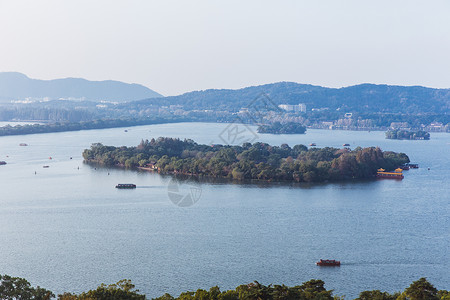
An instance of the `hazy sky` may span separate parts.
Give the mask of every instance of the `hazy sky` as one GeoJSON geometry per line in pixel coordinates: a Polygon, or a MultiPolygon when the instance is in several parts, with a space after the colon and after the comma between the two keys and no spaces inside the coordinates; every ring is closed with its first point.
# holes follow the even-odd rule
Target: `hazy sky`
{"type": "Polygon", "coordinates": [[[110,79],[143,84],[165,95],[174,95],[189,91],[211,88],[236,88],[280,81],[292,81],[334,87],[346,86],[365,82],[450,88],[450,1],[380,0],[374,1],[302,0],[239,0],[160,1],[142,0],[0,0],[0,71],[17,71],[38,79],[51,79],[65,77],[81,77],[92,80],[110,79]]]}

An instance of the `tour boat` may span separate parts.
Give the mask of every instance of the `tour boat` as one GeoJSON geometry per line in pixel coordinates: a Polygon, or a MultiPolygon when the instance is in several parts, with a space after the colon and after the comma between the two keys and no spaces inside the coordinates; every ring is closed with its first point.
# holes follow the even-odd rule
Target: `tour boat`
{"type": "Polygon", "coordinates": [[[44,165],[43,168],[49,168],[49,166],[48,165],[44,165]]]}
{"type": "Polygon", "coordinates": [[[419,168],[419,165],[417,164],[408,163],[407,166],[408,164],[409,168],[414,168],[415,169],[419,168]]]}
{"type": "Polygon", "coordinates": [[[5,165],[8,164],[4,161],[0,161],[0,165],[5,165]]]}
{"type": "Polygon", "coordinates": [[[28,144],[24,143],[20,143],[19,146],[28,146],[28,144]]]}
{"type": "Polygon", "coordinates": [[[340,261],[332,260],[326,260],[320,259],[320,261],[316,262],[316,265],[319,266],[340,266],[340,261]]]}
{"type": "Polygon", "coordinates": [[[391,172],[386,172],[385,169],[380,168],[379,170],[378,168],[377,175],[375,175],[379,178],[398,179],[403,179],[404,177],[402,171],[404,171],[400,168],[395,169],[395,171],[391,172]]]}
{"type": "Polygon", "coordinates": [[[308,146],[316,146],[316,143],[312,143],[308,146]]]}
{"type": "Polygon", "coordinates": [[[136,185],[134,184],[120,184],[116,185],[116,188],[121,189],[132,189],[136,188],[136,185]]]}
{"type": "Polygon", "coordinates": [[[347,143],[346,143],[342,145],[345,147],[349,147],[351,145],[347,143]]]}

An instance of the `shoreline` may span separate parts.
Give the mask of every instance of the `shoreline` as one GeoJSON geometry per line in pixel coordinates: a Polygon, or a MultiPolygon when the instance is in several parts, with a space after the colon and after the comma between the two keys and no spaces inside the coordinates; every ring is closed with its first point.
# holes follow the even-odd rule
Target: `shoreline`
{"type": "MultiPolygon", "coordinates": [[[[41,123],[36,123],[21,121],[6,121],[4,122],[0,121],[0,137],[5,136],[13,136],[52,133],[72,132],[92,130],[112,129],[119,128],[124,128],[144,126],[184,123],[198,123],[221,124],[232,124],[235,122],[213,122],[209,121],[187,120],[161,121],[150,121],[150,119],[146,125],[146,121],[142,121],[142,123],[113,126],[104,126],[96,128],[72,128],[59,130],[61,128],[55,127],[54,129],[43,132],[18,133],[2,133],[1,130],[6,127],[10,127],[13,128],[17,126],[24,126],[22,127],[38,125],[42,128],[49,127],[58,123],[46,123],[45,121],[41,121],[41,123]],[[1,126],[1,123],[18,123],[14,126],[7,124],[1,126]]],[[[305,128],[310,129],[332,131],[344,131],[367,132],[375,131],[380,132],[387,131],[388,127],[370,128],[331,128],[333,129],[313,126],[308,126],[305,128]]],[[[62,127],[65,126],[75,125],[82,126],[84,123],[77,122],[73,123],[65,123],[57,125],[62,127]]],[[[299,133],[264,133],[258,132],[258,134],[262,134],[283,135],[287,134],[292,135],[301,134],[299,133]]],[[[258,127],[258,125],[256,124],[238,123],[244,125],[258,127]]],[[[445,131],[432,131],[429,133],[450,133],[445,131]]],[[[91,123],[99,120],[92,120],[85,123],[91,123]]],[[[307,130],[305,133],[300,133],[303,135],[307,134],[307,130]]],[[[115,121],[118,119],[111,119],[111,121],[115,121]]]]}
{"type": "Polygon", "coordinates": [[[140,172],[147,172],[160,175],[161,176],[168,176],[183,181],[188,181],[192,180],[199,181],[206,183],[240,184],[253,184],[284,185],[305,186],[335,184],[351,184],[361,182],[375,182],[378,180],[386,180],[383,178],[378,178],[375,174],[367,178],[345,178],[337,180],[314,181],[308,182],[301,181],[301,182],[285,180],[265,179],[241,179],[241,180],[230,178],[226,176],[212,176],[208,175],[174,172],[163,172],[147,167],[127,167],[123,165],[106,166],[96,161],[88,161],[84,160],[83,163],[95,168],[109,168],[140,172]]]}

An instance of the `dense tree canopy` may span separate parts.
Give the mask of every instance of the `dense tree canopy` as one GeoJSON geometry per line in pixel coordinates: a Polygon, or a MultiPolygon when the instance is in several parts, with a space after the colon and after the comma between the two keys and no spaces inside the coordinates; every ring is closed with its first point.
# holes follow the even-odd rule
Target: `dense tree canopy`
{"type": "Polygon", "coordinates": [[[405,290],[404,295],[405,295],[407,299],[414,300],[432,300],[436,299],[437,300],[439,299],[437,295],[438,290],[430,283],[425,279],[427,278],[420,278],[420,279],[414,282],[405,290]]]}
{"type": "Polygon", "coordinates": [[[161,137],[157,139],[144,140],[136,147],[117,147],[94,144],[83,152],[83,156],[86,162],[102,164],[106,166],[144,167],[150,166],[162,173],[192,175],[215,177],[223,177],[241,181],[248,179],[301,182],[318,182],[334,180],[372,178],[379,167],[390,170],[410,161],[406,154],[384,151],[377,147],[359,148],[352,150],[347,148],[341,149],[327,147],[323,148],[308,148],[303,145],[296,145],[292,148],[288,145],[274,146],[264,143],[245,143],[241,146],[221,145],[204,145],[198,144],[191,140],[184,140],[161,137]]]}
{"type": "Polygon", "coordinates": [[[281,124],[280,122],[275,122],[269,125],[260,125],[257,129],[258,132],[261,133],[284,134],[302,134],[306,132],[306,127],[298,123],[290,122],[285,123],[281,124]]]}
{"type": "Polygon", "coordinates": [[[396,300],[400,294],[401,293],[397,293],[391,294],[386,292],[382,292],[379,290],[374,290],[370,291],[367,291],[361,292],[358,298],[355,299],[358,300],[396,300]]]}
{"type": "Polygon", "coordinates": [[[38,287],[31,287],[30,283],[25,279],[17,277],[12,277],[8,275],[0,275],[0,299],[9,300],[13,300],[17,299],[24,300],[45,300],[50,299],[56,297],[52,292],[42,288],[38,287]]]}
{"type": "Polygon", "coordinates": [[[109,285],[101,284],[97,289],[82,293],[78,295],[67,292],[58,296],[58,300],[113,300],[117,299],[124,300],[144,300],[146,299],[145,295],[139,294],[139,290],[136,290],[134,285],[132,284],[130,280],[122,280],[114,284],[109,285]]]}
{"type": "Polygon", "coordinates": [[[429,140],[431,135],[427,132],[419,130],[420,131],[416,131],[396,130],[390,130],[385,133],[387,139],[397,139],[418,140],[429,140]]]}
{"type": "MultiPolygon", "coordinates": [[[[325,283],[321,280],[312,279],[299,285],[291,287],[284,285],[263,285],[256,281],[252,283],[240,285],[234,289],[223,291],[217,286],[210,288],[209,290],[199,289],[195,292],[190,291],[182,292],[177,298],[167,293],[153,300],[323,300],[344,299],[343,297],[337,296],[333,296],[333,291],[325,289],[325,283]]],[[[361,292],[356,300],[450,300],[450,293],[446,290],[438,290],[424,278],[414,282],[403,293],[397,292],[392,294],[377,290],[361,292]]],[[[140,293],[131,282],[130,280],[122,280],[114,284],[109,285],[101,284],[97,289],[77,294],[66,292],[58,295],[58,300],[146,300],[146,295],[140,293]]],[[[7,275],[0,276],[0,299],[13,300],[43,300],[55,298],[55,296],[52,292],[38,287],[34,289],[24,278],[11,277],[7,275]]]]}

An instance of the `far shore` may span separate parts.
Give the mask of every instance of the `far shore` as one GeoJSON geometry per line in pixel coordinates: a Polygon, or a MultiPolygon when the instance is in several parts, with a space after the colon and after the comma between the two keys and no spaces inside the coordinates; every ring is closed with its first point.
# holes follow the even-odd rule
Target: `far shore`
{"type": "MultiPolygon", "coordinates": [[[[99,120],[95,120],[87,122],[63,123],[58,124],[40,120],[38,122],[30,121],[0,121],[0,136],[26,135],[35,134],[78,131],[91,130],[122,128],[127,128],[141,126],[156,125],[182,123],[200,123],[223,124],[231,124],[233,123],[221,122],[216,122],[192,120],[175,120],[171,121],[163,120],[142,120],[130,121],[125,124],[112,124],[115,122],[120,122],[120,120],[105,120],[106,124],[90,126],[90,123],[99,122],[99,120]],[[14,127],[19,125],[24,127],[20,130],[15,131],[14,127]],[[27,128],[27,125],[41,125],[36,128],[27,128]]],[[[359,128],[326,128],[319,126],[307,126],[307,129],[316,129],[336,131],[385,131],[388,129],[384,127],[366,128],[363,127],[359,128]]],[[[258,124],[245,124],[249,126],[258,126],[258,124]]],[[[273,135],[278,133],[269,133],[273,135]]],[[[258,133],[261,134],[268,134],[266,133],[258,133]]]]}

